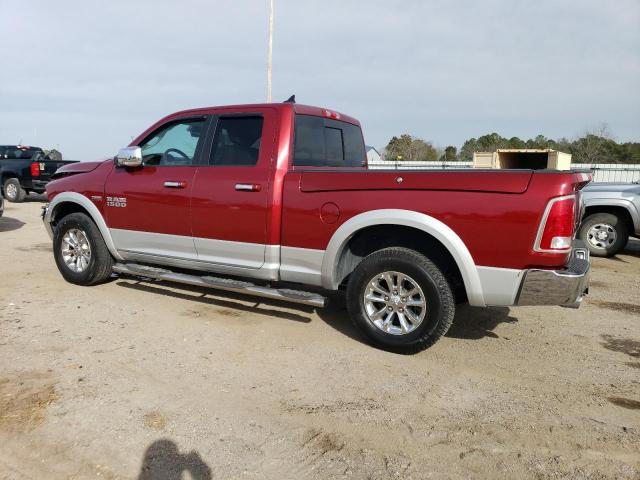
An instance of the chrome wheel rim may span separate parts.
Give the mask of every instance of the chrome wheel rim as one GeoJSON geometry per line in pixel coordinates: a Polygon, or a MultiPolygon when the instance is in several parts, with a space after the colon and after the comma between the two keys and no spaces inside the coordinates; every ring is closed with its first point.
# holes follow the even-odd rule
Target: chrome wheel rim
{"type": "Polygon", "coordinates": [[[17,198],[18,191],[16,186],[12,183],[11,183],[6,186],[6,196],[11,199],[13,199],[17,198]]]}
{"type": "Polygon", "coordinates": [[[368,283],[363,296],[364,310],[368,320],[377,328],[383,332],[394,335],[405,335],[414,331],[424,320],[427,310],[426,298],[421,288],[416,281],[409,276],[400,272],[387,271],[373,277],[368,283]]]}
{"type": "Polygon", "coordinates": [[[85,271],[89,265],[91,257],[91,246],[84,231],[77,229],[70,229],[63,236],[61,244],[61,254],[64,262],[71,271],[78,273],[85,271]]]}
{"type": "Polygon", "coordinates": [[[614,227],[608,224],[602,223],[598,223],[589,228],[587,235],[587,239],[590,245],[596,248],[605,249],[615,243],[617,239],[617,233],[614,227]]]}

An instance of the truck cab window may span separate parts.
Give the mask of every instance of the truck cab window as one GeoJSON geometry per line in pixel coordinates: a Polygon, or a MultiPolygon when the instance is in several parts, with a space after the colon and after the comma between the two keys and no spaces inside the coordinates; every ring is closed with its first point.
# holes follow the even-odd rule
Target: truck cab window
{"type": "Polygon", "coordinates": [[[350,123],[308,115],[296,115],[295,124],[295,137],[294,166],[360,167],[364,165],[366,156],[363,138],[359,127],[350,123]]]}
{"type": "Polygon", "coordinates": [[[199,140],[203,133],[204,119],[174,122],[167,126],[162,127],[145,140],[141,145],[144,165],[155,166],[186,166],[193,165],[196,148],[199,140]]]}
{"type": "Polygon", "coordinates": [[[256,115],[244,116],[222,117],[218,120],[209,164],[219,166],[254,166],[258,162],[263,123],[263,117],[256,115]]]}

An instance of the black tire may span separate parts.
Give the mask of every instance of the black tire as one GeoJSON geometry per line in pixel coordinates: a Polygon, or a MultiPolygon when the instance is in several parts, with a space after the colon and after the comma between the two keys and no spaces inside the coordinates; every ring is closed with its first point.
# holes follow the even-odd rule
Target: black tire
{"type": "Polygon", "coordinates": [[[369,255],[360,263],[350,277],[347,289],[347,307],[354,324],[372,344],[383,349],[405,354],[414,353],[428,348],[447,332],[453,321],[455,310],[455,300],[450,285],[443,274],[432,261],[418,252],[406,248],[392,247],[380,250],[369,255]],[[419,285],[425,297],[427,307],[424,318],[412,332],[395,335],[384,331],[371,322],[366,312],[364,295],[370,281],[384,272],[398,272],[410,277],[419,285]]]}
{"type": "Polygon", "coordinates": [[[621,251],[627,244],[629,237],[629,228],[625,221],[616,215],[609,213],[596,213],[588,216],[583,220],[579,230],[578,237],[584,241],[590,251],[591,255],[601,257],[609,257],[614,255],[621,251]],[[600,241],[594,237],[592,228],[599,226],[603,226],[599,229],[611,231],[615,234],[615,240],[611,242],[611,238],[600,241]]]}
{"type": "Polygon", "coordinates": [[[62,218],[58,223],[55,229],[53,241],[54,257],[58,268],[63,277],[70,283],[86,286],[102,283],[110,278],[114,261],[97,226],[89,216],[83,213],[72,213],[62,218]],[[91,255],[88,265],[83,271],[77,272],[71,269],[65,262],[62,255],[62,244],[65,234],[72,229],[77,229],[84,233],[89,243],[91,255]]]}
{"type": "Polygon", "coordinates": [[[3,188],[4,196],[7,201],[14,203],[19,203],[23,202],[26,196],[26,192],[21,186],[18,178],[8,178],[4,183],[3,188]]]}

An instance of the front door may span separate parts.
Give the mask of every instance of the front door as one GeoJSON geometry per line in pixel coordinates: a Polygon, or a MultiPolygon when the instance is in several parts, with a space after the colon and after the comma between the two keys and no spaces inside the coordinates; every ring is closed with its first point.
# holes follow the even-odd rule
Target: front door
{"type": "Polygon", "coordinates": [[[212,122],[215,126],[213,137],[203,154],[203,164],[197,172],[192,195],[192,228],[198,259],[204,262],[258,270],[264,265],[267,233],[268,197],[270,189],[268,182],[274,145],[276,120],[273,109],[264,108],[256,110],[219,115],[212,122]]]}
{"type": "Polygon", "coordinates": [[[197,256],[191,232],[190,211],[191,194],[201,147],[204,137],[206,119],[201,117],[174,120],[158,128],[140,143],[143,157],[143,166],[138,168],[116,167],[108,177],[105,187],[105,209],[107,220],[116,248],[125,259],[151,259],[166,264],[176,259],[195,260],[197,256]]]}

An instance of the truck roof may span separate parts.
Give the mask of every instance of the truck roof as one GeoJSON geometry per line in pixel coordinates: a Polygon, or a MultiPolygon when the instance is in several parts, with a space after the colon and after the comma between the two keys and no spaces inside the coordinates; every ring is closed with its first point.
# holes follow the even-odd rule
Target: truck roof
{"type": "Polygon", "coordinates": [[[288,109],[293,109],[295,113],[306,115],[310,115],[331,118],[347,122],[361,127],[359,120],[345,114],[327,108],[287,102],[281,103],[259,103],[230,105],[212,106],[185,110],[176,112],[169,115],[161,120],[162,122],[171,117],[177,117],[192,114],[214,114],[222,110],[261,108],[269,107],[270,108],[275,108],[279,110],[288,109]]]}

